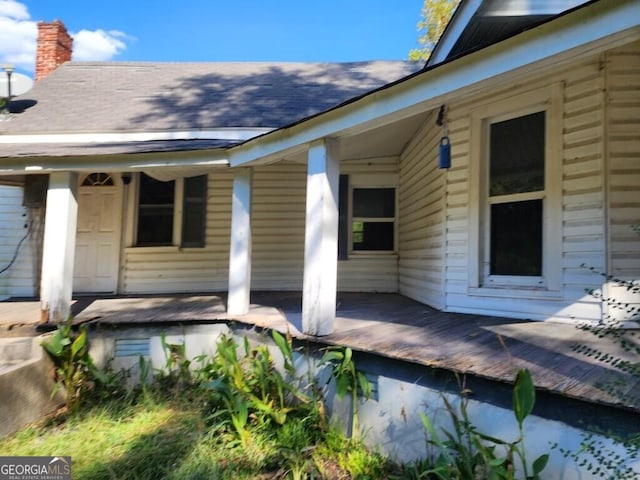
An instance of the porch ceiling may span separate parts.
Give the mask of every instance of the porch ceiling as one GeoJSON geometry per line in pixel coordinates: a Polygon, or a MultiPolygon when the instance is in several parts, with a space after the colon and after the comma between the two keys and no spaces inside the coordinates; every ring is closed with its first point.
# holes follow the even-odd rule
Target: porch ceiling
{"type": "MultiPolygon", "coordinates": [[[[339,142],[340,160],[349,160],[399,156],[420,127],[424,124],[429,112],[424,112],[407,118],[362,132],[356,133],[344,132],[338,136],[339,142]]],[[[307,160],[307,150],[301,150],[288,155],[283,159],[303,163],[307,160]]]]}
{"type": "Polygon", "coordinates": [[[417,131],[424,123],[428,113],[422,113],[417,115],[367,131],[353,135],[346,134],[340,138],[340,156],[342,160],[349,159],[368,158],[400,155],[406,146],[413,137],[417,131]]]}

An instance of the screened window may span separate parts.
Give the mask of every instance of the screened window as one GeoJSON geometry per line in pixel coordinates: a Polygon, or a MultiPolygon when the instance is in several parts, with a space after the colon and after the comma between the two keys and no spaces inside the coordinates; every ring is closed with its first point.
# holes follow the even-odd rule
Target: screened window
{"type": "Polygon", "coordinates": [[[489,152],[488,227],[489,239],[488,264],[490,276],[541,277],[543,273],[543,228],[545,185],[545,111],[530,114],[489,124],[489,152]]]}
{"type": "Polygon", "coordinates": [[[136,246],[167,246],[178,244],[183,247],[204,247],[205,243],[206,211],[207,201],[207,175],[199,176],[164,182],[156,180],[142,172],[139,177],[136,246]]]}
{"type": "Polygon", "coordinates": [[[393,251],[395,243],[394,233],[395,229],[395,188],[352,188],[352,212],[351,233],[352,251],[393,251]]]}
{"type": "Polygon", "coordinates": [[[173,226],[175,191],[175,181],[161,182],[141,172],[140,176],[138,206],[137,238],[136,245],[141,246],[152,246],[173,245],[173,226]]]}

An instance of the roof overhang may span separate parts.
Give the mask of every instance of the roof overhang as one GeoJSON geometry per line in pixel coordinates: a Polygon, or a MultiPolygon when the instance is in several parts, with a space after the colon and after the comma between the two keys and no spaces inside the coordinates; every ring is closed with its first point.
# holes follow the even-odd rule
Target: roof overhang
{"type": "Polygon", "coordinates": [[[182,131],[142,132],[105,132],[83,133],[37,134],[16,134],[0,135],[0,144],[93,144],[98,143],[109,144],[131,142],[169,141],[186,140],[244,141],[269,132],[274,128],[258,128],[233,127],[208,130],[182,131]]]}
{"type": "Polygon", "coordinates": [[[447,56],[454,46],[456,42],[479,8],[482,4],[483,0],[462,0],[446,27],[441,37],[436,44],[427,61],[427,66],[438,64],[446,60],[447,56]]]}
{"type": "Polygon", "coordinates": [[[350,135],[395,122],[434,108],[454,98],[480,91],[491,85],[507,84],[534,73],[539,74],[580,57],[604,51],[640,38],[640,0],[604,0],[587,4],[530,30],[493,45],[448,62],[430,68],[420,73],[376,90],[353,101],[301,122],[252,139],[229,149],[230,167],[274,162],[284,157],[304,151],[309,143],[323,138],[350,135]]]}
{"type": "Polygon", "coordinates": [[[507,29],[514,32],[530,27],[558,14],[567,11],[587,2],[587,0],[462,0],[430,55],[426,65],[431,66],[444,62],[456,48],[467,48],[459,45],[462,40],[463,45],[468,41],[492,43],[489,39],[495,34],[511,36],[511,33],[495,32],[493,26],[497,21],[502,24],[501,18],[508,18],[509,24],[513,24],[513,29],[507,29]],[[466,30],[475,31],[473,34],[466,30]]]}
{"type": "Polygon", "coordinates": [[[228,149],[212,149],[210,150],[191,150],[160,152],[130,153],[107,155],[60,156],[54,157],[43,156],[13,157],[0,159],[0,175],[14,175],[48,173],[59,171],[102,172],[130,172],[158,169],[182,169],[189,168],[202,170],[225,167],[229,166],[228,149]]]}
{"type": "Polygon", "coordinates": [[[27,171],[49,172],[67,168],[78,170],[108,171],[120,169],[136,169],[151,162],[169,166],[174,165],[184,166],[191,165],[198,167],[202,164],[217,166],[228,166],[227,149],[244,141],[273,130],[273,128],[254,128],[232,127],[211,130],[144,132],[113,132],[0,135],[0,174],[23,173],[27,171]]]}

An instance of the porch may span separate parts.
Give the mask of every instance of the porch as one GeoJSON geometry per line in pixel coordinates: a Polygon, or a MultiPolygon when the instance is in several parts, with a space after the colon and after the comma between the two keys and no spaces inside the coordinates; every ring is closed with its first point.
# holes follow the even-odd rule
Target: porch
{"type": "MultiPolygon", "coordinates": [[[[493,389],[511,382],[519,368],[529,368],[540,393],[554,397],[602,406],[621,407],[624,415],[639,415],[640,384],[637,378],[621,375],[619,371],[571,349],[578,344],[596,346],[599,350],[621,357],[627,356],[619,346],[602,340],[572,324],[518,320],[505,318],[441,312],[397,294],[339,293],[334,333],[320,338],[301,334],[302,300],[300,292],[252,292],[250,313],[243,315],[226,314],[226,295],[222,293],[196,295],[93,297],[76,297],[71,308],[76,322],[107,327],[212,323],[234,321],[249,327],[267,328],[290,333],[295,339],[323,345],[349,346],[355,351],[419,368],[430,367],[442,372],[461,374],[489,385],[493,389]],[[629,405],[623,405],[597,386],[619,377],[624,383],[629,405]]],[[[0,336],[14,335],[18,332],[35,332],[40,318],[39,303],[32,301],[0,302],[0,336]]]]}

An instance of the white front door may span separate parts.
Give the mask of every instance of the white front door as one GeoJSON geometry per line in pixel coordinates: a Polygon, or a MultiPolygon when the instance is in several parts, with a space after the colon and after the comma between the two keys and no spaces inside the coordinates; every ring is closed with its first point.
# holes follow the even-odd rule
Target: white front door
{"type": "Polygon", "coordinates": [[[74,272],[74,292],[81,293],[113,293],[117,291],[118,280],[122,198],[121,190],[117,182],[111,175],[102,173],[95,173],[82,178],[78,193],[78,214],[75,265],[74,272]]]}

